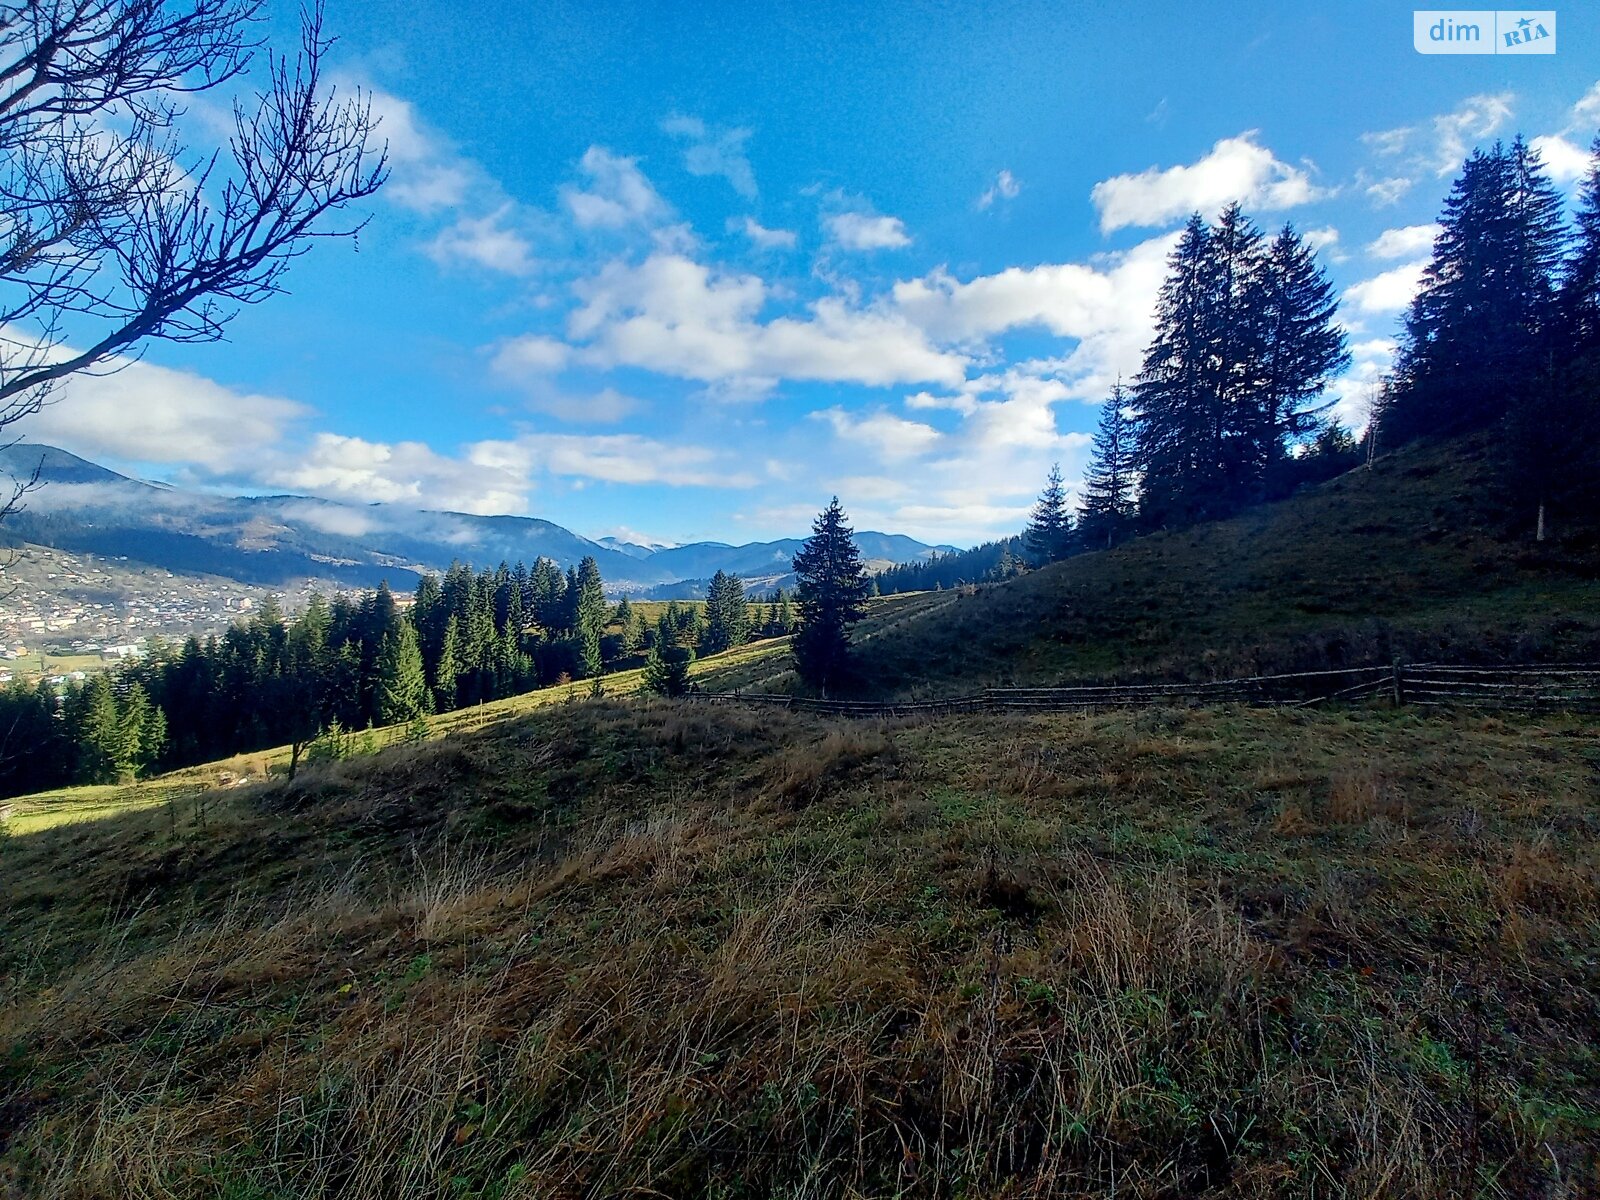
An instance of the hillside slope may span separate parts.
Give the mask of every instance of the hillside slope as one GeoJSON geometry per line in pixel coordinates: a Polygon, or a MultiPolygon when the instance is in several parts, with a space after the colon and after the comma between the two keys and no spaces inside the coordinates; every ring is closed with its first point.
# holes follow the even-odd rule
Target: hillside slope
{"type": "Polygon", "coordinates": [[[938,695],[996,684],[1044,685],[1076,677],[1124,675],[1213,676],[1446,657],[1467,660],[1600,656],[1600,553],[1557,543],[1535,544],[1497,503],[1493,459],[1481,443],[1409,448],[1289,500],[1252,510],[1232,520],[1145,537],[1111,551],[1083,555],[933,609],[858,645],[859,690],[868,694],[938,695]]]}
{"type": "Polygon", "coordinates": [[[1592,726],[1364,713],[1161,712],[842,726],[785,713],[604,701],[550,707],[511,726],[308,773],[303,779],[0,843],[0,1195],[23,1197],[462,1197],[503,1200],[558,1196],[1366,1196],[1585,1195],[1600,1118],[1600,920],[1592,726]]]}

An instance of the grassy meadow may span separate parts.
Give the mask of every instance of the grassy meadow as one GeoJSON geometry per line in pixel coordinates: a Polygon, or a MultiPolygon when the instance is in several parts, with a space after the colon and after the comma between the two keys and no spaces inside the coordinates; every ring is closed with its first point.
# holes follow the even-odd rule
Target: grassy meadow
{"type": "Polygon", "coordinates": [[[1230,709],[843,724],[796,714],[611,698],[545,706],[488,727],[180,805],[6,839],[0,850],[0,1194],[49,1197],[764,1196],[1593,1195],[1600,1130],[1600,910],[1595,725],[1570,718],[1423,717],[1407,711],[1262,712],[1230,709]]]}

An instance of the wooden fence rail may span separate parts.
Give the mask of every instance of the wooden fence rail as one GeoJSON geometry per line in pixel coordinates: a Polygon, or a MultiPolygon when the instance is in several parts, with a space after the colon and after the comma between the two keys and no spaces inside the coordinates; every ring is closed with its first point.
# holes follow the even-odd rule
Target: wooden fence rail
{"type": "Polygon", "coordinates": [[[990,688],[973,695],[926,701],[833,701],[777,694],[728,692],[695,694],[703,702],[766,705],[837,716],[863,718],[981,712],[1092,711],[1097,709],[1237,704],[1265,707],[1308,707],[1323,703],[1387,698],[1391,703],[1527,711],[1561,710],[1600,713],[1600,664],[1580,664],[1546,667],[1488,667],[1429,663],[1277,674],[1195,683],[1138,682],[1077,685],[1048,688],[990,688]]]}

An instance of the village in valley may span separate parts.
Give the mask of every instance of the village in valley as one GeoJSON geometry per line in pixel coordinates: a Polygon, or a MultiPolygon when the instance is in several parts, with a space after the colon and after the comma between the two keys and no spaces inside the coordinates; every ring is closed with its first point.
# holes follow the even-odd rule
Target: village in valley
{"type": "Polygon", "coordinates": [[[0,684],[42,678],[59,684],[146,654],[152,643],[216,634],[257,609],[271,595],[289,610],[301,608],[315,584],[297,584],[286,592],[213,576],[181,574],[123,559],[30,545],[23,552],[11,551],[3,573],[3,601],[0,605],[0,684]]]}

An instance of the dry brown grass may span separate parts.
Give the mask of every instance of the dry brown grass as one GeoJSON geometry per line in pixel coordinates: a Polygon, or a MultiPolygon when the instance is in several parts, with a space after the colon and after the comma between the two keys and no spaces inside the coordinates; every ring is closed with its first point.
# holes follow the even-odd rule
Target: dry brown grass
{"type": "Polygon", "coordinates": [[[964,720],[858,726],[683,705],[580,704],[486,736],[404,751],[233,799],[171,841],[156,819],[13,841],[1,859],[0,1194],[70,1200],[105,1197],[776,1196],[1581,1196],[1595,1129],[1596,820],[1582,726],[1422,721],[1405,714],[1194,713],[964,720]],[[1289,804],[1325,815],[1288,839],[1278,827],[1289,804]],[[1409,814],[1403,841],[1385,836],[1392,805],[1409,814]],[[1463,859],[1459,824],[1472,806],[1473,856],[1463,859]],[[70,881],[52,866],[68,851],[82,867],[70,881]]]}

